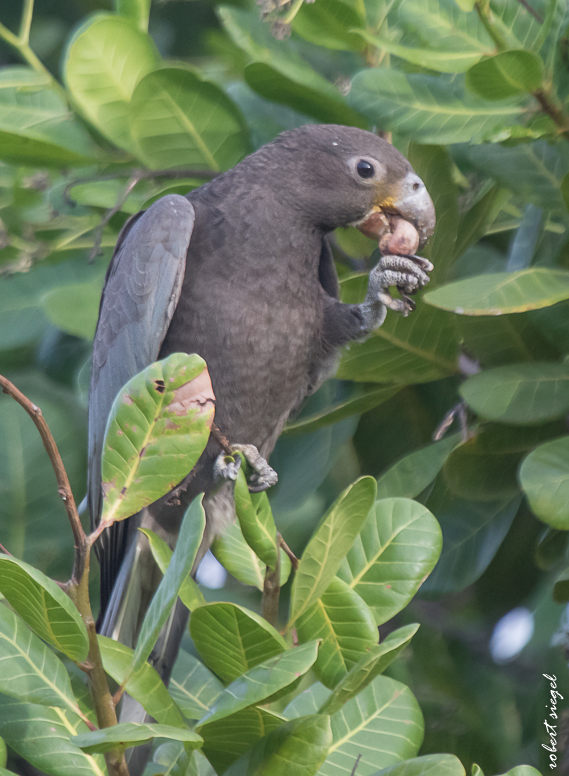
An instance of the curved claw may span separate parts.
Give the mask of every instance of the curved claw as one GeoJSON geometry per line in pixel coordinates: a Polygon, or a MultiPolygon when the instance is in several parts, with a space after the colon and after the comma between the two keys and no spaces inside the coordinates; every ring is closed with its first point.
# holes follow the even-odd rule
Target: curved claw
{"type": "Polygon", "coordinates": [[[214,463],[214,474],[216,478],[234,481],[237,479],[238,473],[241,467],[241,458],[238,456],[233,459],[224,452],[223,451],[216,459],[214,463]]]}

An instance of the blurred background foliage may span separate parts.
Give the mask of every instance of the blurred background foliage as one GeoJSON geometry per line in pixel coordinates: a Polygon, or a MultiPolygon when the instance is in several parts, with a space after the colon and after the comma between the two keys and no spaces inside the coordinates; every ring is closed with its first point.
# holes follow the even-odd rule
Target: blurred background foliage
{"type": "MultiPolygon", "coordinates": [[[[493,774],[523,762],[546,769],[543,722],[549,687],[542,673],[566,678],[569,502],[569,441],[565,435],[569,403],[569,105],[569,5],[564,0],[321,0],[308,4],[263,0],[260,9],[244,0],[217,6],[207,0],[153,2],[147,27],[148,0],[37,0],[31,21],[31,3],[2,3],[0,49],[0,370],[42,408],[59,445],[78,500],[84,495],[86,462],[86,410],[90,350],[105,271],[121,226],[129,216],[167,192],[185,193],[286,129],[309,122],[345,123],[388,134],[424,179],[437,207],[438,228],[426,252],[435,265],[431,287],[407,320],[391,314],[375,336],[345,352],[338,372],[290,423],[271,458],[281,480],[270,496],[277,523],[288,544],[299,555],[326,507],[361,473],[378,478],[379,496],[407,496],[423,502],[441,522],[445,544],[439,564],[409,608],[382,628],[382,636],[410,621],[422,623],[409,651],[386,672],[409,685],[425,713],[426,733],[421,753],[451,752],[493,774]],[[457,424],[439,442],[432,439],[445,417],[457,424]]],[[[51,469],[35,430],[23,411],[5,398],[0,400],[0,541],[13,553],[59,579],[68,577],[73,547],[51,469]]],[[[361,299],[375,245],[350,228],[334,234],[334,249],[346,301],[361,299]]],[[[257,607],[257,591],[224,574],[210,555],[201,575],[205,595],[257,607]]],[[[569,720],[563,716],[561,741],[569,736],[569,720]]],[[[567,755],[558,768],[569,774],[567,755]]]]}

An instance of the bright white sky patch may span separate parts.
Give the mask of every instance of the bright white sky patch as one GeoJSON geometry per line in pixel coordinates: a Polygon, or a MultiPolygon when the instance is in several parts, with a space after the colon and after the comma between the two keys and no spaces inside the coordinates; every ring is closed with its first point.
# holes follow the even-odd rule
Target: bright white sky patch
{"type": "Polygon", "coordinates": [[[534,628],[534,616],[526,607],[517,607],[509,612],[497,622],[490,640],[490,650],[493,660],[498,663],[509,661],[519,654],[528,642],[533,634],[534,628]]]}
{"type": "Polygon", "coordinates": [[[217,560],[209,550],[199,566],[196,575],[196,579],[198,583],[210,589],[219,589],[223,587],[227,577],[227,573],[221,564],[217,560]]]}

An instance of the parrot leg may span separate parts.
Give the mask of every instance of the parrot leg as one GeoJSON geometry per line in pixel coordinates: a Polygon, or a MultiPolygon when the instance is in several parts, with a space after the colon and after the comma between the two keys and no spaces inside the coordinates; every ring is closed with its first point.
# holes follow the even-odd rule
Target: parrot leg
{"type": "Polygon", "coordinates": [[[422,257],[412,256],[387,255],[382,257],[380,261],[370,273],[367,293],[364,302],[359,307],[363,317],[362,327],[366,333],[377,329],[385,320],[387,309],[393,310],[407,316],[414,307],[412,300],[406,298],[405,294],[414,294],[429,282],[427,272],[433,269],[432,263],[422,257]],[[396,286],[403,295],[403,299],[394,299],[388,292],[389,286],[396,286]]]}
{"type": "MultiPolygon", "coordinates": [[[[258,492],[266,490],[277,483],[278,475],[261,455],[255,445],[245,444],[234,444],[230,446],[233,453],[241,452],[254,470],[248,481],[248,487],[251,492],[258,492]]],[[[216,478],[236,481],[241,465],[241,458],[237,457],[233,460],[228,460],[228,452],[222,452],[217,458],[214,464],[214,471],[216,478]]]]}

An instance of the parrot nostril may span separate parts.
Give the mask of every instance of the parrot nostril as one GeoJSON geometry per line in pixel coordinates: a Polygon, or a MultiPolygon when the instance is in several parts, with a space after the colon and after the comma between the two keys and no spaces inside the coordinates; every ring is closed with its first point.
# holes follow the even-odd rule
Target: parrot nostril
{"type": "Polygon", "coordinates": [[[416,191],[420,188],[420,183],[416,182],[415,182],[412,187],[413,190],[416,191]]]}

